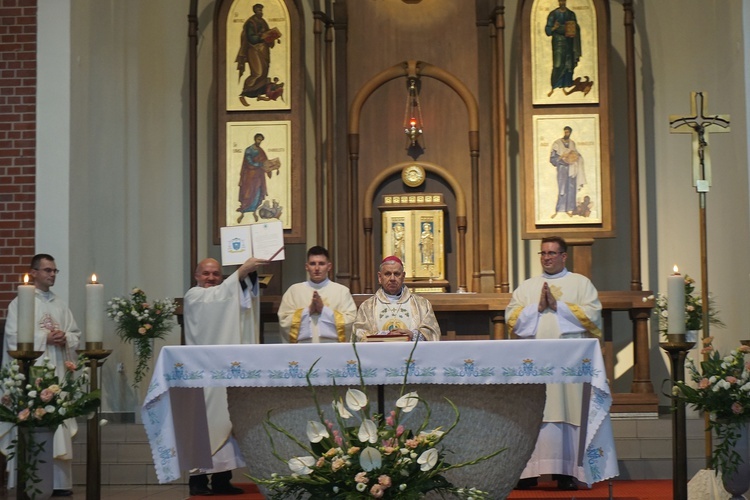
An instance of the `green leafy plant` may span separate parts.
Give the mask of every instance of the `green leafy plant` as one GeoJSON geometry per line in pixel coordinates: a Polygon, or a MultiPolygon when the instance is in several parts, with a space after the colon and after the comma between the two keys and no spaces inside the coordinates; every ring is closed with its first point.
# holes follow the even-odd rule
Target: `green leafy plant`
{"type": "Polygon", "coordinates": [[[702,354],[706,355],[706,359],[700,363],[699,368],[690,357],[686,361],[689,377],[698,387],[694,387],[683,381],[677,381],[672,390],[672,396],[678,400],[710,414],[710,428],[714,430],[720,442],[714,450],[712,460],[715,469],[729,475],[736,470],[741,458],[734,450],[738,437],[739,425],[746,425],[750,420],[750,363],[745,362],[745,357],[750,351],[750,347],[742,345],[724,357],[712,347],[713,337],[707,337],[703,342],[702,354]]]}
{"type": "MultiPolygon", "coordinates": [[[[298,439],[287,430],[272,421],[270,411],[264,425],[272,446],[274,455],[290,469],[291,475],[274,474],[269,479],[251,478],[256,483],[267,487],[272,493],[272,499],[315,498],[347,500],[371,498],[396,499],[416,499],[428,492],[433,491],[464,499],[486,499],[488,494],[475,488],[457,488],[445,478],[444,473],[449,470],[476,464],[499,454],[503,449],[464,463],[450,464],[442,442],[460,421],[460,412],[450,400],[446,399],[455,412],[455,419],[449,428],[429,428],[430,405],[415,392],[406,392],[407,370],[395,408],[386,415],[373,413],[367,396],[359,357],[353,344],[358,363],[361,388],[348,388],[344,397],[335,396],[332,407],[336,422],[325,419],[309,376],[315,364],[308,371],[307,382],[312,391],[318,419],[308,421],[306,427],[307,443],[298,439]],[[271,430],[278,432],[298,445],[304,453],[287,459],[277,454],[271,430]],[[418,428],[411,430],[402,425],[402,419],[420,404],[425,406],[426,414],[418,428]]],[[[407,366],[413,361],[410,353],[407,366]]]]}
{"type": "Polygon", "coordinates": [[[137,363],[134,375],[133,387],[136,388],[148,370],[148,363],[153,355],[152,339],[162,339],[173,327],[173,318],[176,305],[174,301],[168,298],[149,303],[145,292],[138,288],[133,288],[129,298],[115,297],[108,302],[107,311],[108,316],[117,324],[116,333],[124,342],[134,344],[136,348],[137,363]]]}
{"type": "Polygon", "coordinates": [[[29,428],[44,428],[55,429],[60,425],[65,425],[65,420],[88,414],[96,410],[100,402],[100,390],[88,392],[89,372],[85,357],[79,357],[76,363],[69,361],[65,361],[65,371],[62,379],[58,376],[49,358],[44,357],[41,364],[30,368],[29,381],[22,372],[19,363],[15,360],[0,369],[0,380],[2,384],[2,395],[0,399],[0,421],[12,423],[19,428],[19,433],[10,446],[9,458],[13,458],[18,450],[20,440],[24,440],[25,457],[18,457],[19,478],[22,484],[27,485],[27,494],[33,497],[42,492],[35,486],[42,480],[38,477],[37,470],[44,443],[36,443],[29,428]]]}

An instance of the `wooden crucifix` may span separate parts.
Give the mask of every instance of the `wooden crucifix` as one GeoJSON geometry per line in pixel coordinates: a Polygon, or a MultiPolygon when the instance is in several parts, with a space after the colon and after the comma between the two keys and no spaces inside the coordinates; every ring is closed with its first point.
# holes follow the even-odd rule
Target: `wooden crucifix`
{"type": "Polygon", "coordinates": [[[713,115],[707,116],[705,110],[707,106],[707,95],[703,92],[691,92],[691,115],[687,116],[670,115],[669,119],[670,127],[670,133],[693,133],[692,139],[693,155],[693,184],[699,192],[707,192],[711,184],[711,166],[709,150],[709,132],[730,132],[730,122],[729,115],[713,115]]]}
{"type": "MultiPolygon", "coordinates": [[[[730,115],[717,115],[707,116],[704,111],[707,106],[707,96],[702,92],[691,92],[691,116],[670,115],[670,133],[692,133],[693,165],[693,183],[699,195],[699,216],[701,261],[702,325],[702,340],[710,336],[709,307],[709,297],[707,247],[706,195],[711,184],[711,167],[709,151],[709,132],[729,132],[730,115]]],[[[705,434],[705,448],[706,468],[710,470],[712,463],[712,433],[708,429],[705,434]]],[[[686,477],[686,470],[674,471],[682,477],[686,477]]],[[[709,415],[707,412],[704,417],[709,429],[709,415]]],[[[686,462],[681,465],[680,469],[686,469],[686,462]]],[[[681,423],[684,429],[684,414],[681,423]]],[[[704,354],[703,359],[707,359],[708,355],[704,354]]]]}

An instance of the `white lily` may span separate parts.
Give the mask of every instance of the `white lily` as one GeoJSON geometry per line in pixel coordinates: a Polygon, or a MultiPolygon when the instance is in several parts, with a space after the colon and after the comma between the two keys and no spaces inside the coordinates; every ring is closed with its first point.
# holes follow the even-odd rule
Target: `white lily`
{"type": "Polygon", "coordinates": [[[316,460],[313,456],[304,456],[302,457],[293,457],[288,461],[288,465],[291,471],[294,473],[302,475],[309,475],[312,471],[311,467],[315,464],[316,460]]]}
{"type": "Polygon", "coordinates": [[[355,389],[348,389],[346,395],[346,404],[350,409],[354,411],[358,411],[369,403],[366,394],[359,390],[355,389]]]}
{"type": "Polygon", "coordinates": [[[308,439],[312,443],[318,443],[323,439],[329,437],[328,429],[321,423],[317,421],[308,421],[306,430],[308,439]]]}
{"type": "Polygon", "coordinates": [[[358,439],[362,442],[376,443],[378,439],[377,426],[373,421],[369,420],[364,420],[361,424],[358,433],[358,439]]]}
{"type": "Polygon", "coordinates": [[[418,397],[417,392],[410,392],[399,398],[396,403],[397,407],[401,408],[404,413],[411,412],[417,405],[419,401],[418,397]]]}
{"type": "Polygon", "coordinates": [[[352,417],[353,416],[346,408],[342,400],[338,400],[340,401],[334,402],[334,407],[337,411],[340,417],[344,419],[347,419],[352,417]]]}
{"type": "Polygon", "coordinates": [[[382,467],[382,457],[380,452],[375,448],[368,446],[362,450],[360,457],[360,464],[363,470],[368,472],[375,469],[382,467]]]}
{"type": "Polygon", "coordinates": [[[421,454],[417,460],[417,464],[421,464],[420,471],[428,471],[432,469],[436,464],[438,459],[438,451],[434,448],[430,448],[421,454]]]}

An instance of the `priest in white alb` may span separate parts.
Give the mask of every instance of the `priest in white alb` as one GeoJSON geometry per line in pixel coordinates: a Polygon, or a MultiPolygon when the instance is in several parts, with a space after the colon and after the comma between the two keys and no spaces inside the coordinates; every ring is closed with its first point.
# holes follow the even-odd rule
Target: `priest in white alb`
{"type": "MultiPolygon", "coordinates": [[[[185,341],[187,345],[259,344],[259,288],[257,269],[268,261],[252,258],[248,259],[237,270],[224,280],[219,262],[209,258],[199,262],[194,275],[197,284],[184,295],[184,321],[185,341]]],[[[213,468],[206,470],[193,470],[189,479],[190,496],[228,495],[242,494],[243,490],[231,485],[232,470],[246,465],[238,444],[231,433],[232,429],[228,411],[226,388],[204,388],[209,429],[213,468]],[[212,474],[209,488],[208,474],[212,474]]]]}
{"type": "MultiPolygon", "coordinates": [[[[564,239],[554,236],[542,239],[540,258],[544,274],[524,281],[513,293],[512,298],[506,311],[507,323],[518,337],[546,339],[601,337],[601,304],[598,298],[598,292],[589,279],[582,275],[570,272],[565,267],[567,256],[567,245],[564,239]]],[[[542,427],[532,456],[521,476],[517,489],[526,489],[536,486],[539,474],[552,474],[561,490],[574,490],[579,489],[574,479],[585,481],[580,454],[582,388],[581,384],[547,384],[547,398],[542,427]]]]}
{"type": "Polygon", "coordinates": [[[307,281],[291,285],[284,294],[278,312],[278,316],[283,340],[288,343],[332,343],[350,341],[351,329],[357,309],[349,289],[342,285],[331,281],[328,276],[332,266],[328,250],[321,246],[313,246],[308,250],[305,268],[309,277],[307,281]]]}
{"type": "MultiPolygon", "coordinates": [[[[79,346],[81,333],[67,304],[49,289],[54,285],[59,271],[53,257],[48,254],[37,254],[32,258],[29,271],[35,290],[34,349],[43,352],[42,356],[36,359],[35,364],[42,364],[47,357],[55,367],[55,373],[61,379],[65,376],[65,361],[77,362],[76,350],[79,346]]],[[[73,475],[72,471],[73,449],[72,439],[78,431],[76,419],[67,419],[64,424],[59,426],[55,431],[53,445],[53,496],[72,496],[73,475]]],[[[4,366],[11,361],[8,351],[17,349],[18,335],[18,297],[9,304],[5,330],[2,360],[4,366]]],[[[7,454],[9,445],[16,435],[15,429],[4,423],[0,427],[0,445],[3,449],[3,453],[7,454]]],[[[8,464],[9,476],[7,485],[11,488],[15,486],[15,460],[10,460],[8,464]]]]}

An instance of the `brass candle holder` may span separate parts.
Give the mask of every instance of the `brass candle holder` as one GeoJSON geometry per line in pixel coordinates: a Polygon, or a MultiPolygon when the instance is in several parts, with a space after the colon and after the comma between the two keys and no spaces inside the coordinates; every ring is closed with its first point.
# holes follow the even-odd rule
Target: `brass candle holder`
{"type": "MultiPolygon", "coordinates": [[[[673,466],[673,499],[678,500],[687,498],[687,443],[686,420],[686,404],[672,397],[672,432],[673,466]]],[[[668,341],[659,343],[660,347],[668,353],[671,362],[672,386],[678,381],[684,381],[685,375],[684,366],[687,352],[695,346],[695,342],[685,342],[682,334],[668,334],[668,341]],[[679,335],[683,338],[679,342],[679,335]]]]}
{"type": "MultiPolygon", "coordinates": [[[[100,405],[95,410],[93,415],[87,422],[87,450],[86,473],[86,500],[99,500],[101,496],[101,430],[99,425],[100,405]]],[[[86,342],[85,349],[76,351],[87,357],[90,370],[90,392],[99,389],[99,368],[113,351],[103,349],[103,342],[86,342]]]]}
{"type": "MultiPolygon", "coordinates": [[[[18,361],[20,373],[24,375],[26,381],[29,382],[30,368],[36,359],[42,355],[44,351],[35,351],[33,343],[22,342],[17,344],[17,350],[8,350],[10,356],[18,361]]],[[[29,498],[26,493],[20,468],[17,467],[16,474],[16,500],[28,500],[29,498]]],[[[17,436],[17,457],[23,457],[26,455],[26,436],[19,428],[17,436]]]]}

